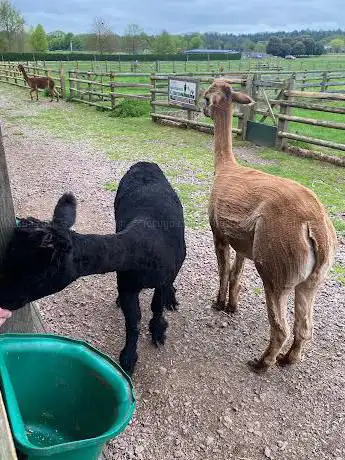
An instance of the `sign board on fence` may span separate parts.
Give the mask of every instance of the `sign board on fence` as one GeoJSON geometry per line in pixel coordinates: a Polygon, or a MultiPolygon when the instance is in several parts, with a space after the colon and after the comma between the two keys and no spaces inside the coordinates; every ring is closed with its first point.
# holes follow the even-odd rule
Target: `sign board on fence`
{"type": "Polygon", "coordinates": [[[199,84],[198,80],[187,78],[173,77],[169,77],[169,103],[176,105],[183,108],[194,110],[198,110],[197,103],[199,94],[199,84]]]}

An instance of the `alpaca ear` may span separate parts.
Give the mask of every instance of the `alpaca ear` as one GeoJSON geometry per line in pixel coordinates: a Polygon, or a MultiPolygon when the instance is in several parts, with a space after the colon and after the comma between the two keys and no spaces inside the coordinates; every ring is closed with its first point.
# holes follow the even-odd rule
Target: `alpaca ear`
{"type": "Polygon", "coordinates": [[[66,193],[60,197],[54,211],[53,219],[53,223],[58,224],[66,228],[71,228],[75,224],[76,216],[76,211],[77,203],[75,198],[72,193],[66,193]]]}
{"type": "Polygon", "coordinates": [[[251,104],[256,102],[251,98],[251,97],[244,93],[233,91],[232,94],[232,98],[233,102],[235,102],[239,104],[251,104]]]}

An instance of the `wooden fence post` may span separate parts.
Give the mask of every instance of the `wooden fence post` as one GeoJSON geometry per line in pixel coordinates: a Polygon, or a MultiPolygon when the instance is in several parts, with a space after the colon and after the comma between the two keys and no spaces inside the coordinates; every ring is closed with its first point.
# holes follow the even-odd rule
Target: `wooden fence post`
{"type": "MultiPolygon", "coordinates": [[[[151,97],[151,113],[155,113],[156,111],[156,106],[153,104],[156,100],[156,95],[155,90],[156,92],[157,86],[156,81],[155,74],[152,74],[150,78],[151,86],[152,86],[151,97]]],[[[155,122],[156,122],[156,118],[155,117],[151,117],[152,121],[155,122]]]]}
{"type": "Polygon", "coordinates": [[[74,78],[75,78],[75,71],[68,71],[69,77],[69,99],[72,100],[74,96],[75,88],[75,82],[71,79],[74,78]]]}
{"type": "Polygon", "coordinates": [[[89,71],[87,74],[87,78],[89,82],[88,85],[88,96],[89,106],[91,105],[92,99],[92,93],[91,95],[92,90],[91,75],[91,74],[89,71]]]}
{"type": "Polygon", "coordinates": [[[111,109],[113,110],[115,109],[115,105],[116,101],[114,94],[114,86],[112,84],[114,81],[114,75],[112,71],[110,74],[110,82],[111,100],[111,109]]]}
{"type": "MultiPolygon", "coordinates": [[[[76,87],[77,97],[77,98],[82,99],[83,99],[83,95],[80,94],[80,83],[81,82],[77,81],[75,87],[76,87]]],[[[74,77],[77,79],[79,79],[79,72],[78,67],[76,67],[74,77]]]]}
{"type": "MultiPolygon", "coordinates": [[[[238,127],[242,130],[241,137],[242,141],[246,139],[247,126],[249,120],[255,120],[255,106],[243,105],[242,108],[242,118],[239,118],[238,127]]],[[[241,91],[245,88],[245,92],[251,97],[253,97],[253,93],[255,93],[254,83],[255,81],[255,74],[248,74],[246,83],[241,83],[241,91]]]]}
{"type": "MultiPolygon", "coordinates": [[[[284,138],[279,135],[280,132],[288,132],[288,125],[289,121],[284,119],[279,118],[278,123],[277,129],[276,146],[277,149],[282,150],[288,144],[288,139],[284,138]]],[[[289,91],[293,90],[295,81],[295,76],[292,76],[286,83],[285,91],[283,92],[282,97],[285,100],[289,100],[289,94],[286,95],[285,92],[289,92],[289,91]]],[[[291,107],[281,104],[280,107],[280,114],[287,115],[291,115],[291,107]]]]}
{"type": "Polygon", "coordinates": [[[65,80],[64,67],[62,63],[61,62],[59,74],[60,79],[61,93],[61,97],[64,99],[66,99],[66,93],[65,80]]]}
{"type": "MultiPolygon", "coordinates": [[[[15,216],[6,161],[5,152],[2,140],[1,127],[0,129],[0,266],[2,266],[4,262],[4,257],[6,252],[6,248],[11,238],[15,225],[15,216]]],[[[24,307],[14,312],[11,318],[6,321],[0,328],[0,333],[11,332],[38,332],[43,330],[44,328],[37,311],[32,304],[29,304],[24,307]]]]}
{"type": "Polygon", "coordinates": [[[320,91],[323,92],[327,92],[328,88],[327,84],[329,80],[328,73],[326,70],[324,73],[323,71],[323,76],[320,91]]]}

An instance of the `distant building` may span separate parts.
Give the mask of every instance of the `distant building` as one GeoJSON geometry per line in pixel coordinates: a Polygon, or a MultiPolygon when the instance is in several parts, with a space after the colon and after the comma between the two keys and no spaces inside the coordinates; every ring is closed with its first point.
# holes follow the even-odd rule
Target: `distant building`
{"type": "Polygon", "coordinates": [[[226,50],[220,49],[222,50],[206,49],[192,49],[190,50],[185,50],[184,49],[183,54],[225,54],[223,55],[232,54],[238,54],[239,52],[240,51],[232,50],[226,50]]]}
{"type": "Polygon", "coordinates": [[[263,52],[242,52],[242,56],[243,58],[256,59],[261,59],[269,57],[269,56],[267,53],[263,52]]]}

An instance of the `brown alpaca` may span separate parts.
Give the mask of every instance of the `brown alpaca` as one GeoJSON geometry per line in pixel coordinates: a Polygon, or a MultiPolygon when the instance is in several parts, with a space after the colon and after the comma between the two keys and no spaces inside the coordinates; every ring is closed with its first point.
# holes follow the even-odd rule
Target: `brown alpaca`
{"type": "Polygon", "coordinates": [[[215,136],[215,176],[209,204],[209,219],[213,233],[219,271],[220,285],[215,309],[234,312],[237,307],[241,276],[245,258],[253,260],[263,282],[270,326],[270,343],[261,358],[247,363],[257,372],[266,370],[275,363],[288,364],[298,362],[301,358],[304,346],[312,338],[313,326],[313,307],[318,288],[324,280],[333,261],[337,242],[335,230],[324,208],[312,191],[291,180],[281,178],[246,167],[237,164],[232,151],[232,102],[243,104],[253,103],[252,99],[245,94],[233,91],[230,85],[223,80],[217,80],[206,90],[204,113],[214,120],[215,136]],[[294,340],[287,354],[279,355],[289,335],[287,319],[287,304],[288,296],[294,289],[295,295],[294,340]],[[230,255],[229,244],[236,252],[235,258],[230,268],[230,255]],[[226,305],[227,291],[229,289],[229,299],[226,305]]]}
{"type": "Polygon", "coordinates": [[[19,63],[18,70],[22,73],[25,80],[30,88],[31,88],[30,93],[31,100],[33,100],[32,92],[36,92],[36,99],[38,102],[38,89],[48,89],[49,94],[51,97],[51,103],[55,95],[58,103],[59,98],[59,94],[55,88],[55,84],[53,79],[49,77],[44,76],[34,77],[28,77],[28,76],[23,66],[19,63]]]}

